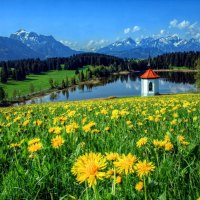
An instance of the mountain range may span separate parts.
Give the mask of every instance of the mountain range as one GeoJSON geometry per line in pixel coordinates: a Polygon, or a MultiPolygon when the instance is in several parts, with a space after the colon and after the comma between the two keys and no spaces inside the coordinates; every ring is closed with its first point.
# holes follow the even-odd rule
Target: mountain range
{"type": "MultiPolygon", "coordinates": [[[[75,54],[83,53],[84,52],[74,50],[60,42],[55,40],[53,36],[38,35],[37,33],[33,32],[28,32],[22,29],[21,29],[16,32],[10,35],[10,37],[0,37],[0,60],[10,60],[32,58],[39,58],[43,59],[51,57],[68,57],[75,54]]],[[[101,53],[105,54],[112,55],[124,58],[136,58],[140,59],[143,58],[147,58],[150,53],[152,57],[165,53],[171,52],[194,51],[200,51],[200,41],[193,38],[188,40],[179,38],[176,34],[171,36],[163,37],[149,37],[136,41],[131,38],[124,39],[119,41],[119,40],[109,45],[99,49],[94,52],[101,53]]]]}
{"type": "Polygon", "coordinates": [[[74,54],[76,54],[80,53],[79,51],[75,51],[56,40],[55,40],[53,36],[49,36],[39,35],[37,33],[33,32],[28,32],[22,29],[20,29],[15,33],[10,35],[10,37],[0,37],[0,60],[10,60],[26,58],[39,58],[43,59],[51,57],[68,57],[74,54]]]}
{"type": "Polygon", "coordinates": [[[165,53],[173,52],[194,51],[200,51],[200,43],[197,39],[192,39],[188,40],[179,38],[176,34],[171,36],[163,37],[156,37],[158,38],[152,37],[144,38],[137,42],[131,38],[129,38],[119,41],[117,41],[103,48],[97,50],[98,53],[103,53],[120,57],[127,58],[146,58],[150,55],[148,54],[150,53],[152,57],[165,53]]]}

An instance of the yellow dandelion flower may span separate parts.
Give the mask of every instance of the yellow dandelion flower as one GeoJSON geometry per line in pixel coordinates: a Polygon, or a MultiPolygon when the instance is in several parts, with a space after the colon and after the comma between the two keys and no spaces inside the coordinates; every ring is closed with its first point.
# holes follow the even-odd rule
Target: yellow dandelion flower
{"type": "Polygon", "coordinates": [[[200,200],[200,197],[198,197],[197,200],[200,200]]]}
{"type": "Polygon", "coordinates": [[[82,156],[80,156],[74,164],[71,170],[72,174],[76,176],[77,181],[80,183],[82,183],[86,181],[89,185],[89,187],[91,187],[97,183],[97,179],[98,179],[102,180],[106,175],[106,173],[101,171],[102,170],[104,170],[106,166],[106,159],[99,153],[95,153],[91,152],[82,156]]]}
{"type": "Polygon", "coordinates": [[[142,126],[143,124],[143,123],[139,121],[137,124],[139,125],[137,126],[142,126]]]}
{"type": "Polygon", "coordinates": [[[37,151],[42,149],[42,145],[39,141],[38,143],[34,143],[34,144],[28,146],[28,150],[30,153],[34,153],[37,152],[37,151]]]}
{"type": "Polygon", "coordinates": [[[67,133],[71,133],[76,132],[76,131],[78,128],[79,127],[77,123],[74,122],[72,123],[71,124],[66,126],[66,131],[67,133]]]}
{"type": "Polygon", "coordinates": [[[106,153],[106,159],[110,161],[113,161],[118,159],[119,158],[119,154],[117,153],[109,152],[111,153],[106,153]]]}
{"type": "Polygon", "coordinates": [[[135,168],[136,171],[138,176],[141,178],[144,176],[146,176],[153,171],[154,171],[155,167],[152,163],[153,162],[148,162],[145,160],[143,161],[138,161],[140,162],[136,163],[135,168]]]}
{"type": "Polygon", "coordinates": [[[185,137],[181,135],[179,135],[178,138],[179,143],[183,145],[189,145],[189,142],[185,141],[185,137]]]}
{"type": "Polygon", "coordinates": [[[24,139],[23,139],[18,143],[14,143],[10,144],[10,148],[15,148],[19,147],[24,143],[24,139]]]}
{"type": "Polygon", "coordinates": [[[56,134],[60,134],[62,129],[61,127],[55,127],[54,132],[56,134]]]}
{"type": "Polygon", "coordinates": [[[40,120],[36,120],[32,123],[35,125],[40,126],[42,123],[42,121],[40,120]]]}
{"type": "Polygon", "coordinates": [[[110,127],[105,127],[104,129],[105,131],[109,131],[110,129],[110,127]]]}
{"type": "Polygon", "coordinates": [[[52,127],[48,129],[49,134],[50,133],[53,133],[54,131],[54,127],[52,127]]]}
{"type": "Polygon", "coordinates": [[[117,172],[121,174],[124,173],[127,175],[128,174],[130,174],[134,172],[134,165],[137,159],[135,155],[132,155],[130,152],[127,156],[123,154],[123,155],[119,157],[117,161],[114,162],[114,164],[117,170],[117,172]]]}
{"type": "Polygon", "coordinates": [[[164,146],[165,150],[168,151],[173,150],[174,146],[171,142],[167,142],[164,146]]]}
{"type": "Polygon", "coordinates": [[[76,111],[70,111],[68,114],[69,117],[71,117],[75,115],[76,111]]]}
{"type": "Polygon", "coordinates": [[[141,191],[143,189],[144,185],[145,184],[141,181],[139,182],[135,185],[135,189],[138,191],[141,191]]]}
{"type": "Polygon", "coordinates": [[[27,121],[24,121],[22,125],[25,126],[27,126],[29,124],[29,120],[25,120],[27,121]]]}
{"type": "Polygon", "coordinates": [[[118,119],[120,117],[120,113],[119,110],[113,110],[112,113],[111,119],[118,119]]]}
{"type": "Polygon", "coordinates": [[[178,114],[177,113],[173,113],[173,117],[176,118],[178,118],[178,114]]]}
{"type": "Polygon", "coordinates": [[[90,132],[95,133],[100,133],[100,130],[96,129],[94,129],[90,132]]]}
{"type": "Polygon", "coordinates": [[[126,122],[127,125],[131,125],[133,123],[130,121],[131,120],[127,121],[126,122]]]}
{"type": "Polygon", "coordinates": [[[16,148],[21,146],[17,143],[11,143],[10,146],[10,148],[16,148]]]}
{"type": "Polygon", "coordinates": [[[175,119],[170,122],[171,125],[175,125],[177,123],[177,119],[175,119]]]}
{"type": "Polygon", "coordinates": [[[117,176],[116,179],[116,183],[119,184],[122,182],[122,177],[121,176],[117,176]]]}
{"type": "Polygon", "coordinates": [[[54,148],[58,148],[63,145],[64,141],[64,140],[61,136],[57,136],[51,140],[52,147],[54,148]]]}
{"type": "Polygon", "coordinates": [[[197,121],[198,117],[196,116],[192,118],[194,119],[193,120],[194,122],[197,121]]]}
{"type": "Polygon", "coordinates": [[[106,109],[103,109],[99,112],[102,114],[106,115],[108,113],[106,109]]]}
{"type": "Polygon", "coordinates": [[[90,122],[84,126],[82,127],[84,128],[82,128],[84,132],[91,132],[92,128],[94,128],[96,125],[96,123],[92,121],[90,122]]]}
{"type": "Polygon", "coordinates": [[[144,146],[147,142],[148,138],[146,137],[141,138],[138,142],[137,140],[136,146],[140,148],[140,147],[144,146]]]}
{"type": "Polygon", "coordinates": [[[41,141],[40,140],[39,138],[35,138],[31,140],[28,142],[28,145],[32,145],[41,141]]]}
{"type": "Polygon", "coordinates": [[[13,122],[17,122],[20,121],[21,117],[18,117],[14,119],[13,122]]]}
{"type": "Polygon", "coordinates": [[[148,117],[149,121],[154,121],[154,117],[152,116],[150,116],[148,117]]]}
{"type": "Polygon", "coordinates": [[[111,178],[114,174],[114,169],[111,169],[107,171],[106,174],[106,178],[111,178]]]}
{"type": "Polygon", "coordinates": [[[83,124],[85,124],[87,120],[87,119],[88,118],[84,117],[81,122],[83,124]]]}

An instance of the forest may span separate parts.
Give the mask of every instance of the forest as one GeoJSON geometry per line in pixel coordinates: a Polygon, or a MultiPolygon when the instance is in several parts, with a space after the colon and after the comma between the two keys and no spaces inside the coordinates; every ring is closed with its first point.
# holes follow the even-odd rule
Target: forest
{"type": "MultiPolygon", "coordinates": [[[[147,64],[150,59],[140,60],[127,59],[123,59],[116,57],[107,55],[94,53],[85,53],[81,54],[75,55],[65,58],[49,58],[45,60],[35,59],[27,59],[11,61],[6,61],[0,62],[1,71],[0,72],[0,83],[7,83],[8,79],[14,79],[12,80],[22,81],[26,79],[26,75],[33,74],[39,74],[43,72],[47,72],[51,70],[74,70],[82,68],[87,65],[98,66],[103,66],[95,70],[94,71],[94,76],[105,76],[111,73],[116,72],[127,70],[138,70],[140,71],[145,70],[148,68],[147,64]]],[[[178,67],[182,67],[184,66],[190,69],[194,69],[197,58],[200,57],[200,52],[177,52],[175,53],[168,53],[151,58],[151,67],[157,69],[169,69],[174,66],[178,67]]]]}

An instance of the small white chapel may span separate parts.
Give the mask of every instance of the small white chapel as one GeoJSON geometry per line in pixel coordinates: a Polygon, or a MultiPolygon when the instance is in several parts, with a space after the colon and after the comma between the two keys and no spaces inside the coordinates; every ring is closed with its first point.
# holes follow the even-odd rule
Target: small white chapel
{"type": "MultiPolygon", "coordinates": [[[[159,94],[159,79],[161,77],[150,68],[149,69],[145,71],[145,73],[140,76],[141,80],[141,96],[154,96],[159,94]]],[[[150,67],[150,61],[148,64],[148,67],[150,67]]]]}

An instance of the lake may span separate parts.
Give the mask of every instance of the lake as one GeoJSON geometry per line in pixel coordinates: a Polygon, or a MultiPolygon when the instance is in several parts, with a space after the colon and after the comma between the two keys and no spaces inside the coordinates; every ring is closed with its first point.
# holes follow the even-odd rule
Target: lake
{"type": "MultiPolygon", "coordinates": [[[[34,103],[53,102],[69,101],[76,100],[80,100],[96,98],[104,98],[112,96],[120,97],[129,96],[141,96],[141,81],[139,77],[142,73],[133,73],[125,75],[112,75],[110,78],[102,79],[102,83],[99,85],[93,85],[89,84],[79,86],[65,90],[54,92],[41,97],[26,101],[26,104],[34,103]]],[[[194,84],[195,82],[194,75],[196,74],[192,72],[158,72],[161,78],[159,80],[159,90],[160,94],[169,94],[194,92],[198,91],[197,90],[194,84]]]]}

